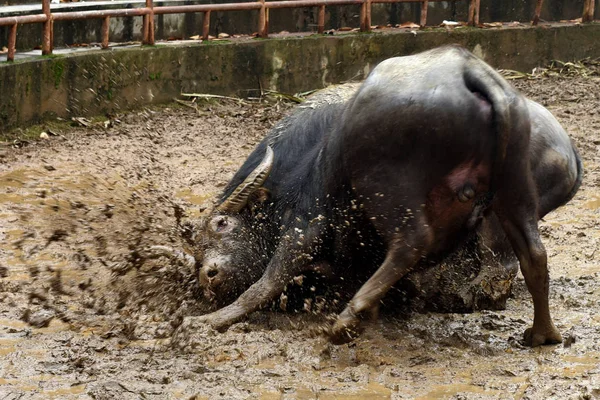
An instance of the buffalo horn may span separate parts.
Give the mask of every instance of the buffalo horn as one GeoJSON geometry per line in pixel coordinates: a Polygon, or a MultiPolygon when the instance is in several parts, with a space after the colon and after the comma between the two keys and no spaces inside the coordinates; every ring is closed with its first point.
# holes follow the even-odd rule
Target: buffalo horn
{"type": "Polygon", "coordinates": [[[262,161],[232,193],[225,201],[216,208],[221,212],[236,213],[242,210],[245,206],[250,195],[257,189],[263,185],[269,175],[270,172],[273,165],[274,155],[272,148],[267,146],[265,155],[262,161]]]}

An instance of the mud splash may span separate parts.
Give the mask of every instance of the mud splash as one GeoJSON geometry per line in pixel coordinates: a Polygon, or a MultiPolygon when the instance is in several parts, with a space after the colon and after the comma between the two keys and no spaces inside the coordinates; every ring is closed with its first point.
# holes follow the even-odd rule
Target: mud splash
{"type": "Polygon", "coordinates": [[[190,336],[173,343],[172,334],[184,316],[202,313],[209,307],[200,301],[193,271],[164,259],[145,261],[138,249],[156,244],[184,247],[179,230],[184,222],[199,217],[265,132],[291,106],[281,103],[265,104],[213,103],[201,105],[200,111],[168,108],[119,116],[109,128],[73,128],[66,134],[19,149],[0,148],[0,278],[0,397],[79,399],[249,398],[280,399],[385,399],[600,398],[600,319],[595,313],[600,304],[599,263],[600,103],[597,77],[559,77],[517,82],[521,90],[550,109],[572,135],[583,156],[586,173],[581,190],[571,203],[550,215],[540,224],[551,267],[551,304],[553,316],[566,341],[561,345],[532,349],[522,347],[520,334],[531,322],[533,307],[521,277],[517,279],[506,310],[459,314],[413,313],[387,309],[356,342],[336,348],[319,336],[319,327],[327,321],[326,316],[300,311],[295,313],[259,312],[221,335],[199,325],[190,336]]]}

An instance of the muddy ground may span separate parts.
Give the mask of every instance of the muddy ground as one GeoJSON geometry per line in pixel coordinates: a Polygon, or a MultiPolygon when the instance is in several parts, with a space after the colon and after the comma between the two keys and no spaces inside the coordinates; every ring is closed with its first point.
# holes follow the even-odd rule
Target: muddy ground
{"type": "Polygon", "coordinates": [[[516,279],[506,310],[456,314],[387,312],[351,345],[333,346],[317,333],[326,316],[307,312],[259,312],[222,334],[200,327],[190,342],[173,344],[171,336],[184,316],[205,313],[193,272],[168,260],[142,261],[138,250],[155,243],[183,247],[178,222],[199,217],[262,136],[292,105],[283,101],[251,102],[223,101],[198,104],[197,109],[179,106],[141,111],[90,122],[88,127],[52,127],[48,139],[28,142],[6,137],[0,148],[0,399],[168,399],[173,398],[356,399],[417,398],[492,399],[600,398],[600,250],[600,67],[592,65],[586,70],[572,68],[568,74],[512,81],[527,95],[548,107],[572,135],[583,157],[586,172],[582,188],[570,204],[550,214],[541,224],[551,272],[551,308],[555,321],[565,340],[563,344],[532,349],[521,345],[522,331],[532,323],[533,307],[521,276],[516,279]]]}

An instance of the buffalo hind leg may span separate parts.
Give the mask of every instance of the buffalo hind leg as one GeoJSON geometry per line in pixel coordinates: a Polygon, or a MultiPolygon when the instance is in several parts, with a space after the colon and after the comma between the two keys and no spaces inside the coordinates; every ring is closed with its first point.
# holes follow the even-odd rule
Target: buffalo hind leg
{"type": "Polygon", "coordinates": [[[330,341],[335,344],[343,344],[349,342],[359,335],[361,331],[361,320],[370,315],[376,314],[380,302],[392,286],[400,279],[410,271],[423,255],[425,247],[424,243],[418,243],[410,244],[403,240],[399,233],[392,241],[388,248],[386,258],[380,267],[360,289],[339,316],[329,332],[330,341]]]}
{"type": "Polygon", "coordinates": [[[561,343],[562,339],[560,334],[554,325],[550,316],[548,296],[549,292],[549,277],[546,252],[540,237],[535,213],[527,212],[526,207],[517,207],[518,209],[508,213],[502,210],[499,214],[502,225],[511,243],[519,261],[521,270],[528,289],[532,297],[534,306],[534,315],[533,326],[525,331],[524,338],[525,343],[533,347],[545,344],[561,343]]]}

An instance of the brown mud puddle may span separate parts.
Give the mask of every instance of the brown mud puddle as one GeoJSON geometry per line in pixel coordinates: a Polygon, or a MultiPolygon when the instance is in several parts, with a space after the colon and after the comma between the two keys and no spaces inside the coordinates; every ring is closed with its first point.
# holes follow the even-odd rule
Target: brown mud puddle
{"type": "Polygon", "coordinates": [[[284,104],[213,103],[202,106],[199,112],[168,108],[128,114],[108,128],[73,128],[62,135],[18,149],[0,146],[0,310],[0,398],[15,399],[248,399],[493,399],[600,398],[600,253],[598,244],[600,240],[600,82],[598,77],[556,77],[516,82],[527,95],[547,106],[571,134],[582,154],[586,171],[583,187],[571,203],[548,216],[541,224],[551,270],[551,308],[556,322],[565,339],[565,344],[532,349],[520,345],[521,332],[530,324],[534,307],[520,277],[504,311],[466,314],[385,314],[351,345],[332,346],[316,333],[327,317],[304,312],[292,313],[259,312],[221,335],[200,326],[188,341],[172,346],[171,335],[184,316],[204,312],[192,271],[164,260],[140,263],[138,249],[149,244],[183,246],[176,224],[184,216],[197,218],[272,124],[292,106],[284,104]]]}

